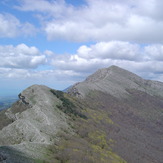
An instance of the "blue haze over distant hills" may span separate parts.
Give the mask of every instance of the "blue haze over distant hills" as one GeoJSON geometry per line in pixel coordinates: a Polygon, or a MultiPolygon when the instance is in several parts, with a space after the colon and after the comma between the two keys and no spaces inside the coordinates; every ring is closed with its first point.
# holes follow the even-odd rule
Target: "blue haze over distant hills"
{"type": "Polygon", "coordinates": [[[10,107],[14,102],[18,100],[18,98],[15,94],[15,96],[0,96],[0,110],[6,109],[10,107]]]}

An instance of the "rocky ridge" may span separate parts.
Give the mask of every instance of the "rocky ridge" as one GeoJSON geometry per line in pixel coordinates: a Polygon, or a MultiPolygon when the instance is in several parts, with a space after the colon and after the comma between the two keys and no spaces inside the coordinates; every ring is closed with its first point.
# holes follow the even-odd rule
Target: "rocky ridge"
{"type": "Polygon", "coordinates": [[[25,97],[26,103],[21,99],[14,104],[13,104],[11,108],[5,111],[6,118],[10,119],[11,123],[4,127],[0,131],[0,146],[8,146],[25,153],[32,158],[38,157],[41,158],[42,152],[44,148],[58,140],[56,135],[60,130],[69,128],[66,118],[66,115],[58,109],[56,105],[62,104],[60,100],[50,92],[50,88],[45,86],[37,85],[33,85],[21,93],[22,96],[25,97]]]}

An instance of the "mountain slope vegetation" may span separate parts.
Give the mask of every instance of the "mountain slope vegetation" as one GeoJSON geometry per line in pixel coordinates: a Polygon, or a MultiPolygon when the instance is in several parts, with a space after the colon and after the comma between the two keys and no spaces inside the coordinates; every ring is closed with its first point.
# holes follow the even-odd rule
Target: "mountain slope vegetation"
{"type": "Polygon", "coordinates": [[[59,91],[40,85],[34,85],[21,92],[21,98],[8,109],[0,112],[1,123],[0,134],[0,162],[15,163],[22,162],[30,163],[37,162],[74,163],[78,162],[93,163],[141,163],[160,163],[163,159],[162,155],[163,147],[162,134],[163,136],[163,83],[154,81],[146,80],[130,72],[115,66],[112,66],[108,68],[99,70],[90,76],[84,81],[74,85],[67,90],[67,93],[59,91]]]}

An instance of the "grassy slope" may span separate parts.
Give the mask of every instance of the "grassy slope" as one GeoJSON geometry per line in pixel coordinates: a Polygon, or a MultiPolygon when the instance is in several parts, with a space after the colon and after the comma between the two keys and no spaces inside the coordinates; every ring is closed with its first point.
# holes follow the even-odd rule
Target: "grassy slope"
{"type": "Polygon", "coordinates": [[[72,126],[76,132],[76,134],[74,135],[70,135],[66,131],[62,133],[60,133],[60,141],[57,145],[57,149],[56,146],[51,147],[51,150],[57,151],[52,160],[55,162],[67,162],[74,163],[78,162],[93,163],[122,163],[126,161],[122,159],[122,158],[112,151],[112,147],[114,144],[114,140],[108,138],[104,126],[111,126],[115,123],[109,118],[109,115],[102,111],[96,110],[91,109],[90,107],[74,97],[70,97],[69,95],[65,94],[64,93],[64,97],[70,101],[74,105],[77,112],[80,113],[75,115],[73,114],[70,115],[70,119],[73,125],[72,126]],[[79,116],[81,115],[86,115],[84,116],[79,116]]]}
{"type": "Polygon", "coordinates": [[[111,118],[114,123],[113,125],[107,125],[103,123],[100,127],[106,132],[106,137],[115,141],[113,148],[112,146],[113,151],[117,153],[129,162],[135,163],[139,162],[148,163],[150,162],[161,163],[162,159],[162,154],[163,146],[162,142],[163,126],[162,122],[163,104],[163,98],[157,96],[151,96],[143,92],[135,90],[130,90],[130,99],[123,99],[119,100],[109,95],[102,92],[97,91],[93,91],[85,98],[84,103],[90,107],[99,115],[98,111],[103,113],[111,118]]]}

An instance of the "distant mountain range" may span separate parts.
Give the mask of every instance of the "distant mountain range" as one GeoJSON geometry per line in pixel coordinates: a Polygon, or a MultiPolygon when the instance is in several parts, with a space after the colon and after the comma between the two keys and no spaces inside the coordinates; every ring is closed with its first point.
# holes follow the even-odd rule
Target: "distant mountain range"
{"type": "Polygon", "coordinates": [[[59,91],[40,85],[34,85],[28,88],[19,94],[20,99],[13,104],[9,109],[0,112],[0,162],[15,163],[21,162],[26,163],[43,162],[52,163],[50,162],[61,163],[112,163],[162,163],[163,157],[162,153],[163,149],[163,83],[149,80],[145,80],[133,73],[116,66],[112,66],[105,69],[101,69],[88,77],[85,81],[77,83],[66,90],[66,92],[59,91]]]}

